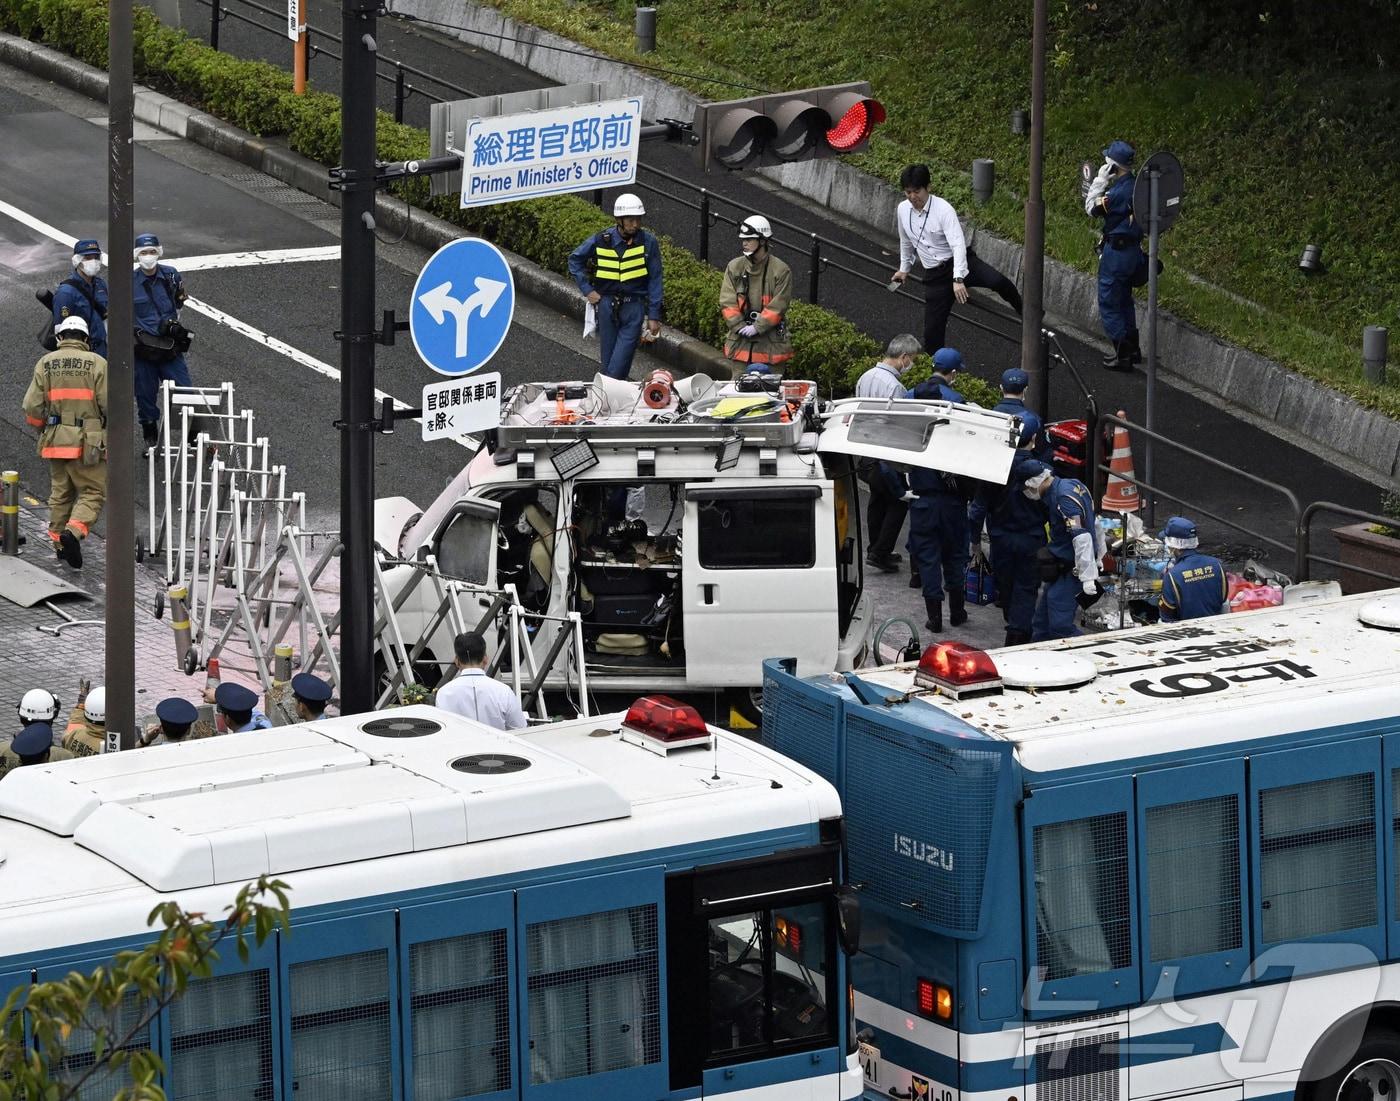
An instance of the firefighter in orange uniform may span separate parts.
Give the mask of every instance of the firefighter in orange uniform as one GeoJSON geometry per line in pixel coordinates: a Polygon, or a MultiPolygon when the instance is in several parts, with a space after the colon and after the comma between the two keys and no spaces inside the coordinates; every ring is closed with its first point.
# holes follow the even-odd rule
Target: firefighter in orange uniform
{"type": "Polygon", "coordinates": [[[58,348],[39,359],[22,405],[28,423],[39,430],[39,456],[49,460],[51,479],[49,535],[58,557],[76,569],[82,566],[82,542],[104,506],[107,484],[106,418],[107,406],[107,361],[89,349],[87,322],[73,314],[54,325],[58,348]]]}
{"type": "Polygon", "coordinates": [[[747,371],[782,373],[793,354],[785,319],[791,295],[792,275],[790,266],[771,254],[772,229],[767,219],[760,215],[751,215],[740,223],[738,233],[743,254],[728,263],[723,276],[719,303],[728,331],[725,344],[725,356],[742,363],[747,371]]]}

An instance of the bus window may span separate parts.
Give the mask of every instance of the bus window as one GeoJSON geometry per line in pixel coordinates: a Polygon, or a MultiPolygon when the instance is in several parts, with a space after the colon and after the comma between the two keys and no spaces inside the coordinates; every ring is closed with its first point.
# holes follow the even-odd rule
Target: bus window
{"type": "Polygon", "coordinates": [[[269,971],[264,969],[191,980],[183,996],[174,1002],[169,1010],[171,1057],[169,1072],[171,1101],[211,1097],[270,1097],[274,1095],[269,971]]]}
{"type": "Polygon", "coordinates": [[[394,1095],[391,1078],[388,952],[381,949],[292,964],[289,970],[293,1085],[298,1101],[381,1101],[394,1095]]]}
{"type": "Polygon", "coordinates": [[[764,1019],[766,1015],[766,975],[763,912],[753,912],[711,919],[709,923],[709,1053],[713,1056],[750,1048],[764,1043],[764,1019]]]}
{"type": "Polygon", "coordinates": [[[1374,774],[1365,773],[1261,790],[1259,805],[1263,941],[1271,944],[1376,925],[1377,917],[1374,774]]]}
{"type": "Polygon", "coordinates": [[[1148,946],[1151,961],[1160,962],[1236,949],[1241,946],[1242,928],[1240,905],[1241,875],[1239,856],[1239,798],[1234,794],[1148,808],[1145,839],[1150,912],[1148,946]]]}
{"type": "Polygon", "coordinates": [[[510,1013],[506,930],[499,929],[413,944],[410,949],[410,987],[412,1000],[413,1094],[415,1101],[468,1097],[511,1089],[510,1013]]]}
{"type": "Polygon", "coordinates": [[[1131,959],[1131,924],[1129,892],[1126,813],[1113,814],[1037,826],[1034,831],[1037,955],[1045,981],[1099,973],[1129,966],[1131,959]]]}
{"type": "Polygon", "coordinates": [[[527,925],[528,990],[531,1084],[538,1084],[660,1063],[660,1034],[657,906],[640,906],[527,925]]]}
{"type": "MultiPolygon", "coordinates": [[[[73,1082],[91,1069],[95,1061],[93,1054],[94,1031],[86,1027],[76,1027],[69,1037],[66,1055],[62,1061],[60,1072],[62,1082],[73,1082]]],[[[133,1081],[129,1067],[125,1065],[115,1071],[108,1066],[99,1069],[81,1085],[73,1096],[79,1101],[108,1101],[121,1087],[129,1087],[133,1081]]],[[[131,1032],[148,1008],[138,994],[129,991],[123,998],[108,1037],[122,1037],[131,1032]]],[[[122,1046],[127,1051],[143,1050],[149,1046],[149,1028],[140,1031],[134,1039],[122,1046]]]]}

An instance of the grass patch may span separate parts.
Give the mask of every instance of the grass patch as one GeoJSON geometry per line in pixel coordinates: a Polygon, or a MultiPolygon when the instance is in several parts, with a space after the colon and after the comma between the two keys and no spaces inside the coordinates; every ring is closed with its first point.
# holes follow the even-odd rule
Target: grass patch
{"type": "MultiPolygon", "coordinates": [[[[1321,6],[1274,0],[1256,5],[1156,4],[1143,0],[1052,3],[1045,162],[1048,254],[1090,271],[1095,230],[1078,205],[1078,165],[1117,136],[1133,141],[1141,157],[1160,147],[1176,152],[1187,171],[1184,215],[1164,241],[1163,306],[1190,322],[1337,389],[1371,407],[1400,418],[1400,377],[1376,388],[1363,380],[1360,349],[1362,327],[1400,322],[1400,273],[1393,227],[1400,223],[1400,131],[1391,115],[1400,95],[1400,75],[1385,62],[1400,46],[1400,9],[1378,0],[1341,0],[1321,6]],[[1328,274],[1310,279],[1296,269],[1302,246],[1321,243],[1328,274]]],[[[770,88],[793,88],[869,78],[891,116],[868,151],[853,162],[890,181],[911,160],[929,160],[937,189],[965,212],[973,212],[967,165],[985,155],[997,161],[998,195],[975,216],[989,231],[1022,239],[1027,142],[1009,132],[1010,109],[1029,105],[1030,5],[1022,0],[947,0],[933,5],[913,0],[774,0],[741,7],[728,0],[693,0],[659,5],[658,50],[640,59],[632,51],[632,3],[627,0],[485,0],[509,16],[549,29],[612,56],[770,88]]],[[[722,99],[745,94],[698,79],[677,79],[697,94],[722,99]]]]}

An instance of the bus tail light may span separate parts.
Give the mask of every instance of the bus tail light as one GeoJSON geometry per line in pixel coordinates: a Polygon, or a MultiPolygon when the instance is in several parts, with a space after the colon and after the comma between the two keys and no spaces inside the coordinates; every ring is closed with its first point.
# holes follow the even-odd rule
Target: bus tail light
{"type": "Polygon", "coordinates": [[[950,988],[926,978],[917,979],[916,1000],[917,1009],[920,1015],[930,1019],[951,1020],[953,1008],[953,992],[950,988]]]}
{"type": "Polygon", "coordinates": [[[990,656],[980,649],[958,642],[942,642],[925,650],[917,667],[915,679],[918,686],[935,689],[956,699],[967,695],[1002,689],[1001,676],[990,656]]]}

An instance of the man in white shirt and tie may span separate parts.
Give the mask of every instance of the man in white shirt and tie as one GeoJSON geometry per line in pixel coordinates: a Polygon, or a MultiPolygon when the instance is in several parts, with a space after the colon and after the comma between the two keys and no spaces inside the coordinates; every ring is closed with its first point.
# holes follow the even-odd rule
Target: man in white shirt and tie
{"type": "Polygon", "coordinates": [[[916,260],[923,272],[919,278],[924,286],[924,349],[931,355],[946,345],[946,327],[954,300],[963,305],[968,301],[968,285],[987,287],[1004,299],[1020,315],[1022,300],[1013,282],[980,259],[968,248],[958,216],[951,204],[929,191],[931,177],[927,164],[912,164],[901,171],[900,186],[906,197],[895,211],[900,245],[900,267],[891,280],[903,284],[916,260]]]}
{"type": "Polygon", "coordinates": [[[456,636],[454,645],[457,673],[452,679],[436,691],[436,704],[439,708],[501,730],[523,729],[527,723],[519,702],[511,688],[490,676],[485,670],[486,647],[484,638],[479,632],[467,632],[456,636]]]}

